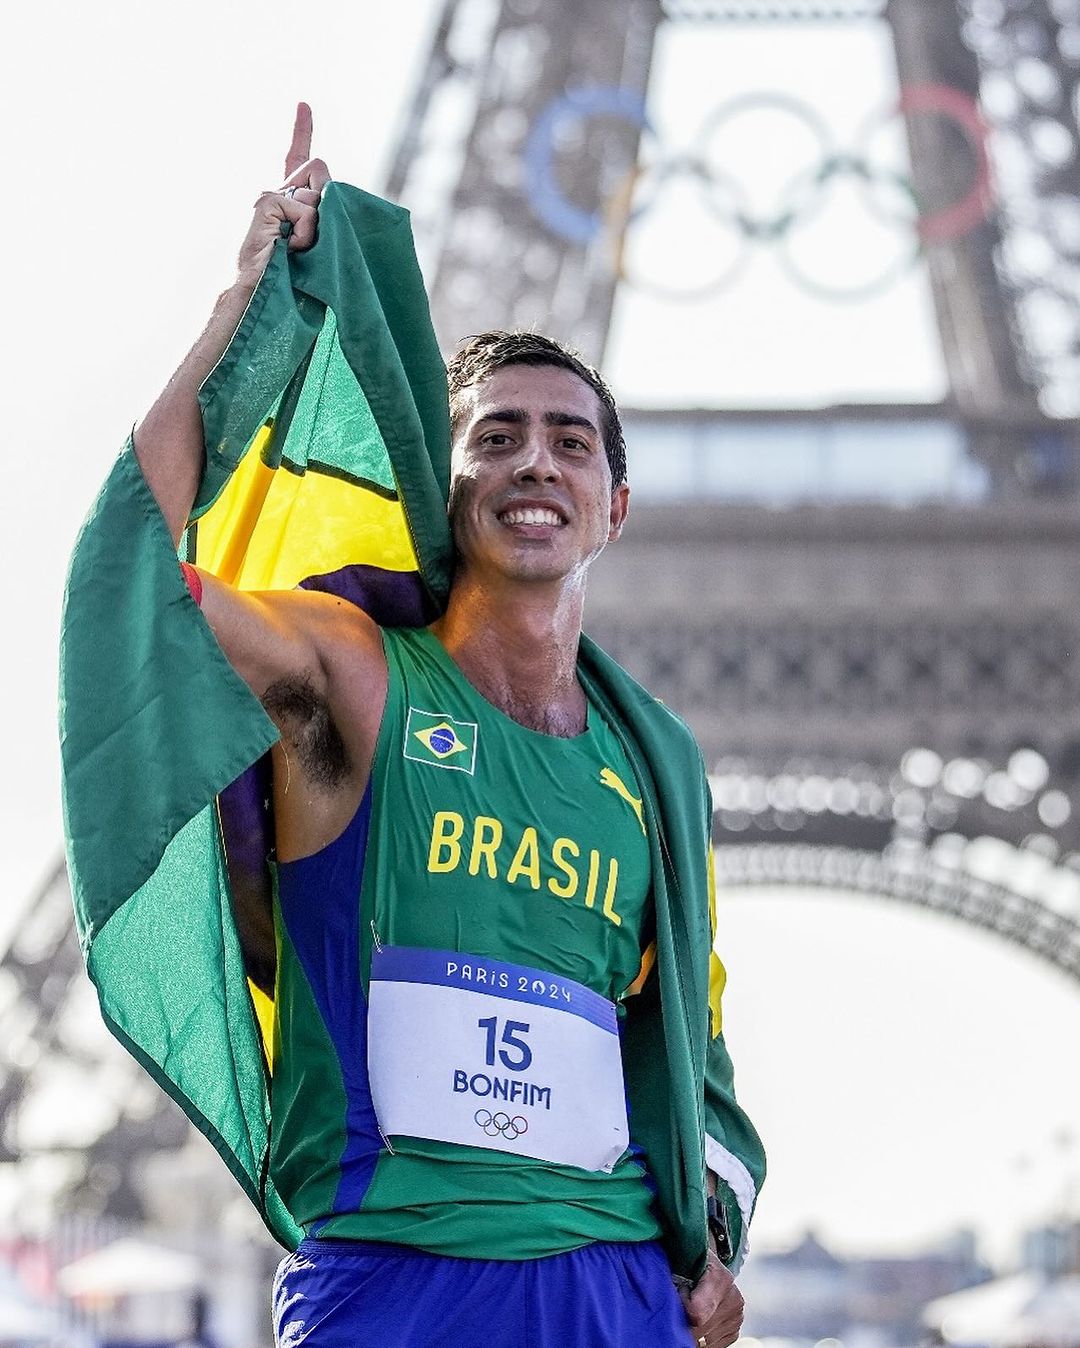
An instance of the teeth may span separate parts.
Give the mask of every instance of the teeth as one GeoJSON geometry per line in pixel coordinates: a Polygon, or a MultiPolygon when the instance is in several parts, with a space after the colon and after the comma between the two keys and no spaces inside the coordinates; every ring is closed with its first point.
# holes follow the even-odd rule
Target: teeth
{"type": "Polygon", "coordinates": [[[524,508],[504,512],[500,517],[503,523],[514,525],[524,524],[529,525],[558,525],[562,523],[560,516],[554,511],[546,508],[524,508]]]}

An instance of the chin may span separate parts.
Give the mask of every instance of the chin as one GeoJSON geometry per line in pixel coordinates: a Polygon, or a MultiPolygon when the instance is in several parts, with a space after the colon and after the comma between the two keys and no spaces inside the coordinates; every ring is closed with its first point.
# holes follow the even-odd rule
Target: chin
{"type": "Polygon", "coordinates": [[[549,583],[565,580],[575,568],[567,563],[566,559],[550,555],[525,555],[517,554],[507,558],[500,559],[499,568],[504,576],[510,579],[522,582],[549,583]]]}
{"type": "Polygon", "coordinates": [[[508,580],[524,583],[553,583],[565,580],[581,569],[582,559],[577,547],[558,546],[559,539],[545,546],[529,545],[517,545],[504,538],[467,538],[463,530],[456,539],[459,556],[465,559],[465,564],[478,573],[493,572],[508,580]]]}

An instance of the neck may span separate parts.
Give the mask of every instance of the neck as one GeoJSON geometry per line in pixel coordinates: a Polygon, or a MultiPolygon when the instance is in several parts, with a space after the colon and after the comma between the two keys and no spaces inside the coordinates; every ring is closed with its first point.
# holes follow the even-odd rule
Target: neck
{"type": "Polygon", "coordinates": [[[485,698],[523,726],[565,738],[582,732],[586,724],[586,699],[575,674],[584,600],[583,587],[479,583],[465,571],[456,575],[446,612],[432,628],[469,681],[485,698]]]}

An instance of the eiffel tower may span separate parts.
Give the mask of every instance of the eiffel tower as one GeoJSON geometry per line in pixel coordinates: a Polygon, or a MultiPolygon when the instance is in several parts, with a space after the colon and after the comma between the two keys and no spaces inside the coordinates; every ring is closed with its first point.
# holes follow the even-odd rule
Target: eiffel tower
{"type": "MultiPolygon", "coordinates": [[[[602,362],[621,274],[619,253],[641,206],[633,192],[648,114],[648,84],[658,37],[665,25],[888,24],[899,74],[916,212],[910,227],[929,275],[949,388],[942,404],[760,413],[625,409],[626,435],[639,462],[691,443],[719,456],[744,440],[766,445],[795,434],[811,456],[842,433],[912,446],[948,442],[961,479],[979,487],[912,507],[811,497],[780,508],[706,489],[692,474],[675,502],[642,490],[615,562],[598,565],[588,611],[589,631],[695,728],[711,771],[720,882],[838,888],[919,905],[992,931],[1080,980],[1080,486],[1076,378],[1080,349],[1080,165],[1075,114],[1080,66],[1080,6],[1038,0],[995,6],[967,0],[666,0],[445,0],[389,172],[385,194],[410,206],[438,333],[448,350],[463,333],[533,323],[602,362]],[[982,160],[990,142],[1002,152],[994,188],[982,160]]],[[[145,1202],[128,1179],[138,1158],[185,1145],[189,1125],[125,1058],[85,1030],[90,999],[72,932],[66,878],[55,868],[0,967],[0,1158],[25,1161],[40,1104],[42,1060],[109,1079],[116,1106],[94,1137],[45,1143],[73,1160],[64,1202],[139,1217],[145,1202]]],[[[768,243],[762,223],[741,217],[742,231],[768,243]]],[[[852,171],[842,159],[822,171],[852,171]]]]}

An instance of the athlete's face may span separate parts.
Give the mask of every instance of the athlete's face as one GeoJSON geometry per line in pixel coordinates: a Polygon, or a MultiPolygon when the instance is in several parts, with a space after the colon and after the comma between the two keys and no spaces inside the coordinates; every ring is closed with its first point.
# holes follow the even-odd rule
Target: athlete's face
{"type": "Polygon", "coordinates": [[[613,490],[601,433],[601,407],[595,392],[572,371],[552,366],[507,365],[475,388],[455,435],[450,509],[455,541],[465,567],[491,569],[509,578],[550,582],[583,573],[607,543],[618,537],[626,516],[629,492],[625,484],[613,490]]]}

